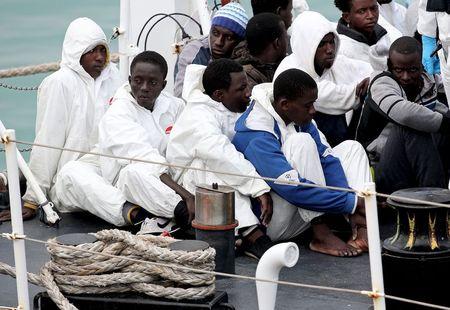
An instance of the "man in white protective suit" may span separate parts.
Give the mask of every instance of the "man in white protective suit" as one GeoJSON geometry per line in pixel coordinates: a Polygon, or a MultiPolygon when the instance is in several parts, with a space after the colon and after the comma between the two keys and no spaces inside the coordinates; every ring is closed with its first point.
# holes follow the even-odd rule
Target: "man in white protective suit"
{"type": "MultiPolygon", "coordinates": [[[[193,196],[172,180],[167,166],[99,156],[94,157],[87,155],[76,161],[67,164],[58,175],[55,187],[58,201],[66,210],[73,211],[81,209],[88,211],[117,226],[123,226],[129,224],[137,224],[147,218],[145,226],[167,225],[173,217],[181,227],[186,228],[193,216],[194,204],[193,196]],[[190,207],[190,214],[186,206],[190,207]]],[[[98,152],[109,155],[147,160],[166,164],[165,155],[168,138],[172,127],[184,107],[184,102],[163,91],[166,84],[167,63],[161,55],[152,51],[146,51],[139,54],[133,59],[130,70],[129,82],[120,87],[115,95],[110,108],[100,122],[98,152]]]]}
{"type": "MultiPolygon", "coordinates": [[[[91,150],[97,141],[98,137],[97,125],[109,106],[111,98],[121,83],[118,70],[114,64],[110,63],[110,53],[105,34],[99,26],[92,20],[84,17],[75,19],[69,26],[66,32],[63,45],[60,69],[43,80],[38,90],[35,138],[35,143],[87,151],[91,150]]],[[[40,147],[33,147],[30,157],[29,166],[43,192],[50,200],[54,200],[54,185],[56,175],[66,163],[77,159],[83,154],[40,147]]],[[[33,217],[38,204],[36,195],[29,186],[24,196],[24,218],[33,217]]],[[[8,214],[1,215],[1,221],[9,217],[9,211],[4,211],[8,214]]]]}
{"type": "MultiPolygon", "coordinates": [[[[236,133],[232,142],[254,166],[259,174],[279,180],[309,183],[361,190],[366,182],[371,181],[368,159],[362,146],[357,141],[346,141],[331,149],[324,136],[317,128],[312,118],[315,111],[314,106],[318,93],[316,82],[306,73],[297,69],[289,69],[280,74],[273,83],[266,83],[255,86],[252,95],[254,99],[251,105],[236,123],[236,133]]],[[[318,252],[335,256],[355,256],[368,249],[365,222],[364,201],[351,192],[330,190],[325,188],[286,184],[276,182],[268,182],[272,190],[271,194],[274,204],[273,218],[266,231],[273,240],[279,241],[291,239],[303,232],[311,225],[313,234],[310,249],[318,252]],[[323,218],[330,214],[347,214],[354,230],[354,236],[347,243],[333,234],[323,218]]]]}
{"type": "Polygon", "coordinates": [[[187,106],[175,125],[169,138],[169,143],[167,149],[167,160],[174,164],[184,165],[224,172],[247,175],[249,178],[184,169],[177,170],[174,179],[190,192],[194,193],[197,185],[216,183],[232,187],[235,191],[235,214],[239,223],[238,234],[242,239],[242,249],[246,254],[258,258],[272,245],[270,240],[259,226],[260,221],[255,215],[252,210],[250,198],[255,198],[259,203],[258,207],[261,211],[261,224],[266,225],[270,222],[272,211],[272,202],[269,194],[270,188],[263,180],[252,178],[252,176],[259,177],[254,168],[235,148],[231,143],[234,133],[235,122],[248,105],[250,93],[245,72],[242,66],[230,59],[219,59],[211,63],[206,67],[199,65],[191,65],[187,67],[183,91],[183,97],[187,102],[187,106]]]}
{"type": "Polygon", "coordinates": [[[333,24],[320,14],[312,11],[307,11],[300,14],[294,21],[291,27],[292,31],[291,44],[293,53],[282,60],[275,73],[275,78],[285,70],[293,68],[300,69],[308,73],[318,83],[318,99],[315,103],[316,110],[315,119],[319,128],[325,135],[330,144],[334,146],[345,140],[354,138],[354,130],[349,126],[346,117],[346,113],[351,114],[361,106],[361,99],[365,95],[368,84],[368,78],[372,71],[371,66],[363,61],[353,60],[339,54],[340,44],[340,39],[333,24]]]}
{"type": "Polygon", "coordinates": [[[423,57],[422,61],[428,73],[433,74],[441,72],[441,74],[447,99],[448,102],[450,98],[450,59],[449,55],[450,49],[450,3],[445,0],[420,0],[419,5],[419,13],[418,32],[422,35],[423,51],[423,57]],[[442,48],[438,48],[437,41],[438,39],[441,47],[442,48]],[[436,50],[439,59],[436,59],[436,50]]]}

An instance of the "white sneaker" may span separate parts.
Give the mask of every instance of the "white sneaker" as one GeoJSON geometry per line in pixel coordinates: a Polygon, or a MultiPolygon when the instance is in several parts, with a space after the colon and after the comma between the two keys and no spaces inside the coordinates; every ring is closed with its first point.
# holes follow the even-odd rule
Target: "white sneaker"
{"type": "Polygon", "coordinates": [[[171,219],[164,218],[160,217],[154,217],[150,218],[147,218],[142,222],[140,230],[136,235],[153,234],[159,235],[165,232],[169,233],[173,233],[179,229],[179,227],[177,227],[175,222],[171,219]]]}

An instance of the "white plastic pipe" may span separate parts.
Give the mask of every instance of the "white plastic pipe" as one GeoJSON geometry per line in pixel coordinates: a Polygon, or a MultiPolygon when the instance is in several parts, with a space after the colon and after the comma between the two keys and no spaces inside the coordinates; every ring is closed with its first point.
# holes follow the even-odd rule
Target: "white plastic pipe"
{"type": "MultiPolygon", "coordinates": [[[[299,250],[297,245],[292,242],[288,242],[275,245],[265,252],[258,264],[256,272],[256,278],[260,279],[273,280],[277,281],[279,278],[279,273],[282,267],[293,267],[297,263],[299,256],[299,250]]],[[[278,284],[274,283],[256,281],[257,294],[259,310],[273,310],[275,307],[278,284]]]]}
{"type": "Polygon", "coordinates": [[[120,60],[119,67],[120,75],[123,80],[126,81],[128,80],[129,72],[129,57],[130,35],[130,0],[120,0],[120,21],[119,32],[120,34],[118,38],[119,42],[119,62],[120,60]]]}
{"type": "MultiPolygon", "coordinates": [[[[44,211],[46,216],[46,220],[51,224],[57,223],[60,219],[59,215],[53,210],[53,204],[47,200],[47,199],[31,171],[22,156],[18,150],[16,150],[17,158],[18,165],[23,174],[28,182],[26,186],[30,186],[36,195],[38,202],[42,207],[44,211]]],[[[1,120],[0,121],[0,137],[5,133],[6,129],[1,120]]]]}
{"type": "MultiPolygon", "coordinates": [[[[5,144],[6,163],[8,171],[9,197],[10,201],[12,232],[18,235],[23,235],[23,225],[21,199],[19,180],[19,173],[17,159],[17,152],[16,145],[13,141],[5,144]]],[[[30,310],[26,262],[25,247],[25,241],[22,239],[15,239],[13,242],[15,265],[16,269],[16,276],[18,304],[25,310],[30,310]]],[[[2,136],[10,139],[15,140],[15,130],[5,130],[2,136]]]]}
{"type": "MultiPolygon", "coordinates": [[[[366,217],[369,248],[370,270],[371,274],[372,290],[377,293],[384,294],[383,269],[382,270],[381,250],[377,204],[375,195],[369,195],[364,197],[365,201],[366,217]]],[[[373,298],[374,310],[386,310],[385,297],[379,297],[377,298],[373,298]]],[[[365,185],[366,191],[375,192],[375,182],[370,182],[365,185]]]]}
{"type": "Polygon", "coordinates": [[[199,17],[200,23],[202,27],[203,34],[205,35],[209,33],[211,26],[211,22],[210,13],[208,9],[208,4],[207,0],[194,0],[195,8],[196,9],[193,11],[197,10],[199,17]]]}

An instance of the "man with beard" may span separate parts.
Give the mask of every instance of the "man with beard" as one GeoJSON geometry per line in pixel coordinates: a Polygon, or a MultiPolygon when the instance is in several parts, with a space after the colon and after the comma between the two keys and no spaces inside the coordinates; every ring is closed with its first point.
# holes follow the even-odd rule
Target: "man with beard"
{"type": "Polygon", "coordinates": [[[316,82],[318,86],[318,98],[315,104],[316,113],[314,117],[320,130],[324,133],[331,146],[335,146],[345,140],[354,138],[354,132],[348,124],[345,113],[351,119],[354,110],[358,109],[361,105],[361,100],[366,92],[369,77],[372,71],[371,66],[363,61],[353,60],[339,54],[340,46],[340,39],[333,24],[318,12],[306,11],[299,15],[295,20],[292,26],[293,34],[291,38],[293,53],[285,58],[278,67],[275,74],[275,78],[286,69],[294,68],[302,70],[309,74],[316,82]]]}
{"type": "Polygon", "coordinates": [[[446,187],[448,182],[447,171],[448,167],[449,149],[448,137],[450,132],[450,114],[447,106],[437,101],[437,86],[435,78],[424,71],[421,63],[422,51],[420,44],[416,39],[409,37],[401,37],[392,44],[389,52],[388,71],[374,73],[371,79],[371,83],[357,131],[357,140],[361,142],[368,152],[372,162],[376,164],[376,177],[377,189],[383,192],[391,193],[399,189],[415,187],[446,187]]]}

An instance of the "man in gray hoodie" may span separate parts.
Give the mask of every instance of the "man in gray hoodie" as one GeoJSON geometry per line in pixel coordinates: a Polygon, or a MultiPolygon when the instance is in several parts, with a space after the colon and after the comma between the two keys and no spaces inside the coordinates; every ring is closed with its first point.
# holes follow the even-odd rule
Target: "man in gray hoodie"
{"type": "Polygon", "coordinates": [[[433,76],[426,73],[421,65],[422,50],[418,41],[410,37],[401,37],[394,42],[390,48],[388,62],[388,71],[374,73],[371,78],[368,96],[365,102],[357,133],[357,140],[361,142],[368,152],[372,163],[376,165],[376,176],[377,190],[390,193],[403,188],[418,187],[447,187],[448,179],[447,175],[449,147],[448,139],[450,131],[450,115],[448,107],[438,101],[438,86],[433,76]]]}

